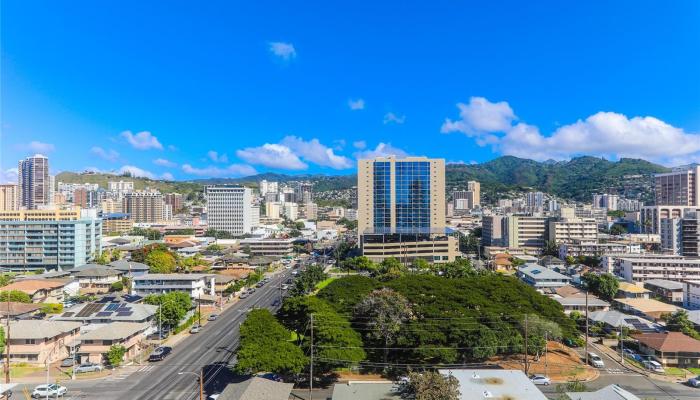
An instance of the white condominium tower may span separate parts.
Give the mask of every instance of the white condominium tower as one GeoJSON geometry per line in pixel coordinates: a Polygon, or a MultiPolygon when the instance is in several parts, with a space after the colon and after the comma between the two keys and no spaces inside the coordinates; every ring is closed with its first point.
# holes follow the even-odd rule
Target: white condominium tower
{"type": "Polygon", "coordinates": [[[205,187],[205,193],[207,204],[207,219],[209,228],[217,230],[226,231],[234,235],[239,236],[251,232],[253,221],[252,193],[250,188],[236,185],[217,185],[205,187]]]}
{"type": "Polygon", "coordinates": [[[49,165],[48,158],[40,154],[18,161],[18,176],[19,206],[29,209],[35,209],[52,204],[53,199],[51,197],[53,193],[51,186],[52,179],[49,174],[49,165]]]}

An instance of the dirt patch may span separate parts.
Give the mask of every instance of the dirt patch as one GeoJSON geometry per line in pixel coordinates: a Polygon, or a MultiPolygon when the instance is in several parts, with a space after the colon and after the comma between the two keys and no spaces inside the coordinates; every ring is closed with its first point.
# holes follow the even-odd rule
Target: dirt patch
{"type": "MultiPolygon", "coordinates": [[[[547,356],[542,355],[537,361],[533,355],[528,358],[529,366],[529,374],[544,374],[550,377],[554,382],[561,382],[573,380],[589,380],[595,378],[599,373],[594,369],[584,364],[577,353],[573,350],[557,342],[549,342],[547,348],[547,356]]],[[[505,369],[517,369],[525,371],[525,363],[523,354],[519,356],[497,357],[489,359],[489,362],[500,366],[505,369]]]]}

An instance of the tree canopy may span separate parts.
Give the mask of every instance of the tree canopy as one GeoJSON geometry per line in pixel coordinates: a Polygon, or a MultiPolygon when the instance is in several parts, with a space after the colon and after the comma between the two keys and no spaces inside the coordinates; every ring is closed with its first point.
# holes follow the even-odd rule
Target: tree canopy
{"type": "Polygon", "coordinates": [[[453,376],[445,376],[436,371],[426,371],[421,373],[415,372],[409,373],[407,382],[402,386],[401,393],[401,398],[409,400],[459,400],[461,395],[459,388],[459,381],[453,376]]]}
{"type": "Polygon", "coordinates": [[[685,309],[681,309],[672,314],[667,314],[663,316],[666,323],[666,327],[671,331],[677,332],[681,332],[687,335],[696,339],[700,340],[700,332],[694,329],[694,324],[689,320],[687,311],[685,309]]]}
{"type": "Polygon", "coordinates": [[[28,303],[32,303],[31,297],[27,294],[21,291],[17,290],[10,290],[8,291],[4,290],[0,292],[0,302],[6,302],[8,301],[13,302],[28,303]]]}
{"type": "Polygon", "coordinates": [[[163,325],[174,327],[179,325],[180,321],[184,318],[187,313],[192,307],[192,301],[188,293],[184,292],[170,292],[170,293],[159,295],[149,295],[144,298],[144,303],[154,305],[160,306],[155,315],[156,320],[163,325]]]}
{"type": "Polygon", "coordinates": [[[149,252],[144,261],[149,267],[149,273],[173,273],[177,266],[177,261],[175,257],[169,251],[165,250],[156,250],[149,252]]]}
{"type": "Polygon", "coordinates": [[[589,290],[603,299],[610,300],[614,298],[619,288],[619,282],[617,278],[609,273],[602,274],[600,275],[589,272],[582,276],[583,281],[585,282],[589,290]]]}

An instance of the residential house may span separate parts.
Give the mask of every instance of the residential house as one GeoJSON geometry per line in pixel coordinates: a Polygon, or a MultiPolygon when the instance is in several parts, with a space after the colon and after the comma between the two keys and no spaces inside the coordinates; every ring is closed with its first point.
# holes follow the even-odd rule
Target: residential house
{"type": "Polygon", "coordinates": [[[639,350],[641,354],[652,356],[660,363],[664,366],[688,368],[696,368],[700,367],[700,341],[692,338],[680,332],[663,332],[659,333],[651,333],[635,334],[631,337],[639,342],[639,350]]]}
{"type": "Polygon", "coordinates": [[[602,323],[605,331],[611,333],[618,333],[621,326],[634,332],[648,333],[649,332],[655,332],[657,326],[652,322],[637,316],[622,313],[616,310],[610,310],[606,311],[598,311],[589,313],[588,318],[591,323],[602,323]]]}
{"type": "Polygon", "coordinates": [[[291,383],[277,382],[272,380],[259,377],[253,377],[241,382],[228,384],[224,390],[216,400],[289,400],[292,389],[294,385],[291,383]]]}
{"type": "Polygon", "coordinates": [[[124,358],[129,359],[134,357],[141,351],[146,330],[149,328],[150,324],[145,324],[126,322],[113,322],[81,335],[80,340],[80,347],[77,353],[81,363],[87,362],[102,363],[106,355],[109,351],[112,345],[122,345],[126,350],[124,358]]]}
{"type": "Polygon", "coordinates": [[[336,383],[333,387],[331,400],[354,400],[358,399],[369,400],[401,400],[398,384],[388,381],[349,381],[342,383],[336,383]]]}
{"type": "Polygon", "coordinates": [[[615,297],[620,298],[643,298],[648,299],[650,295],[651,291],[639,285],[633,283],[625,282],[619,282],[619,287],[617,293],[615,297]]]}
{"type": "Polygon", "coordinates": [[[683,291],[683,283],[675,281],[660,279],[652,279],[644,281],[644,287],[652,292],[652,296],[661,298],[665,301],[677,305],[682,306],[684,302],[683,291]]]}
{"type": "Polygon", "coordinates": [[[64,289],[71,280],[26,279],[15,281],[4,287],[0,288],[1,291],[8,291],[15,290],[23,292],[30,296],[33,303],[62,303],[64,300],[64,289]]]}
{"type": "Polygon", "coordinates": [[[590,392],[566,392],[565,395],[571,400],[641,400],[639,397],[617,385],[618,384],[611,384],[596,391],[590,392]]]}
{"type": "Polygon", "coordinates": [[[80,322],[83,324],[109,324],[115,322],[126,322],[153,325],[158,307],[159,306],[139,303],[135,304],[123,302],[93,302],[78,304],[66,310],[60,315],[50,318],[56,321],[71,321],[80,322]]]}
{"type": "Polygon", "coordinates": [[[513,268],[512,261],[512,256],[507,253],[497,253],[489,263],[492,270],[498,272],[508,274],[515,272],[513,268]]]}
{"type": "Polygon", "coordinates": [[[608,311],[610,307],[610,304],[594,296],[589,295],[587,300],[585,296],[581,297],[577,296],[565,297],[553,297],[553,299],[561,304],[564,310],[567,315],[574,311],[585,313],[587,307],[589,312],[604,311],[608,311]]]}
{"type": "Polygon", "coordinates": [[[191,298],[196,299],[204,295],[215,296],[215,287],[216,275],[212,274],[148,274],[133,278],[132,289],[132,293],[141,296],[146,296],[150,294],[162,294],[177,291],[187,292],[191,298]]]}
{"type": "Polygon", "coordinates": [[[121,272],[122,272],[123,276],[131,277],[142,276],[149,272],[149,266],[142,263],[124,260],[122,259],[110,263],[109,266],[121,272]]]}
{"type": "Polygon", "coordinates": [[[628,312],[655,321],[661,320],[664,315],[676,312],[679,308],[673,305],[665,303],[652,299],[637,298],[631,299],[622,298],[620,299],[615,299],[614,302],[622,311],[628,312]]]}
{"type": "Polygon", "coordinates": [[[564,286],[570,283],[571,279],[570,277],[559,273],[536,264],[528,264],[518,269],[516,274],[522,281],[537,289],[554,288],[564,286]]]}
{"type": "Polygon", "coordinates": [[[80,323],[37,320],[19,320],[10,322],[10,362],[25,362],[33,364],[39,364],[52,363],[71,355],[70,349],[75,346],[80,336],[80,323]]]}
{"type": "Polygon", "coordinates": [[[215,293],[221,296],[226,288],[231,285],[235,283],[237,279],[234,275],[221,274],[217,274],[215,280],[215,293]]]}
{"type": "Polygon", "coordinates": [[[538,260],[537,264],[542,266],[545,267],[554,269],[561,268],[565,267],[565,262],[559,258],[549,255],[545,256],[544,256],[538,260]]]}
{"type": "Polygon", "coordinates": [[[79,282],[81,294],[99,294],[108,293],[112,285],[117,282],[121,282],[122,272],[110,267],[100,266],[81,269],[72,274],[79,282]]]}
{"type": "Polygon", "coordinates": [[[502,399],[535,400],[547,400],[547,398],[530,380],[522,371],[518,370],[480,369],[471,370],[469,369],[440,369],[439,372],[444,375],[451,375],[459,381],[460,400],[466,400],[481,399],[485,398],[502,399]]]}
{"type": "Polygon", "coordinates": [[[32,303],[8,302],[2,302],[0,305],[0,318],[5,324],[8,317],[12,320],[25,319],[31,319],[34,314],[38,313],[42,306],[43,305],[32,303]]]}

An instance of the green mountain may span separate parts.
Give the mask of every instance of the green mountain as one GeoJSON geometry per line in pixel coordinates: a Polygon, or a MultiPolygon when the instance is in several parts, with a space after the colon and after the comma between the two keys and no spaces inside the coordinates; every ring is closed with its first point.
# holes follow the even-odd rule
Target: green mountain
{"type": "MultiPolygon", "coordinates": [[[[486,201],[492,201],[501,196],[504,192],[536,190],[555,194],[563,198],[584,201],[589,201],[592,193],[615,193],[624,195],[629,198],[650,199],[652,187],[652,175],[656,173],[667,172],[668,168],[644,160],[623,158],[618,161],[610,161],[596,157],[584,156],[561,162],[549,161],[541,162],[509,156],[505,156],[480,164],[469,165],[461,164],[449,164],[446,168],[446,187],[448,191],[465,188],[469,180],[481,181],[482,195],[486,201]]],[[[215,178],[190,181],[165,181],[105,174],[81,174],[69,172],[64,172],[57,175],[56,182],[89,183],[97,183],[106,189],[108,180],[125,179],[133,180],[137,189],[148,187],[157,189],[165,193],[174,192],[188,194],[202,190],[204,185],[230,183],[256,186],[260,180],[284,182],[304,180],[313,182],[316,191],[321,192],[349,189],[356,185],[356,175],[326,175],[316,174],[292,175],[273,173],[266,173],[240,178],[215,178]]]]}

